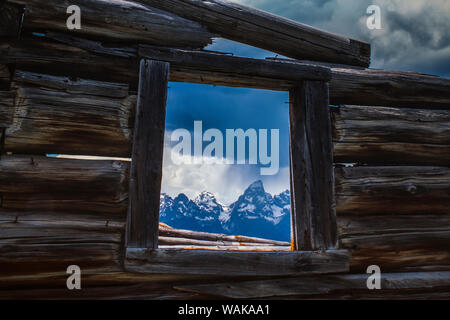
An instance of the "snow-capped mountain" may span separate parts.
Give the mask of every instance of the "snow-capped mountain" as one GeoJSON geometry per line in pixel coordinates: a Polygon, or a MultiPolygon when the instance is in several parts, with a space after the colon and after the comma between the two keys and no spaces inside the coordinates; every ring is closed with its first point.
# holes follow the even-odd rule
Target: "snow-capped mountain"
{"type": "Polygon", "coordinates": [[[262,181],[257,181],[248,187],[238,200],[229,206],[220,203],[211,192],[203,192],[192,201],[185,194],[179,194],[175,199],[163,193],[160,198],[160,221],[176,228],[234,235],[244,235],[284,241],[289,241],[290,237],[290,195],[288,190],[278,195],[273,196],[265,192],[262,181]]]}

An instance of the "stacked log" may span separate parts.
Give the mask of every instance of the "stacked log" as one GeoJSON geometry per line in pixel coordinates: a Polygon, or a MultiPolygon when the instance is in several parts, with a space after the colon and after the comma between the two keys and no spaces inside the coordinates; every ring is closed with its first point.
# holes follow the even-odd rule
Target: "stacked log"
{"type": "Polygon", "coordinates": [[[191,20],[199,22],[207,26],[210,30],[219,34],[223,37],[264,49],[286,56],[298,59],[308,59],[368,67],[370,63],[370,45],[366,43],[320,30],[303,24],[255,9],[228,1],[216,0],[203,1],[189,0],[135,0],[138,2],[147,4],[173,13],[191,20]]]}
{"type": "Polygon", "coordinates": [[[131,153],[131,140],[135,114],[136,96],[128,93],[129,85],[80,79],[71,80],[66,77],[59,77],[17,71],[15,75],[13,86],[15,93],[15,99],[13,108],[14,118],[12,125],[6,130],[4,147],[7,152],[34,154],[66,154],[129,157],[131,153]]]}
{"type": "MultiPolygon", "coordinates": [[[[133,1],[111,0],[74,0],[69,4],[79,6],[82,13],[82,29],[76,30],[77,34],[87,37],[101,39],[105,42],[137,42],[155,44],[171,47],[202,48],[211,43],[214,35],[203,27],[199,23],[188,20],[167,12],[133,1]]],[[[58,0],[50,2],[41,0],[10,0],[9,2],[21,5],[26,8],[23,23],[24,31],[30,30],[35,32],[53,30],[68,31],[66,21],[69,16],[67,13],[68,1],[58,0]]]]}
{"type": "Polygon", "coordinates": [[[335,162],[348,163],[376,164],[381,165],[450,165],[450,110],[416,109],[387,107],[357,106],[345,105],[338,108],[332,108],[333,126],[334,156],[335,162]]]}

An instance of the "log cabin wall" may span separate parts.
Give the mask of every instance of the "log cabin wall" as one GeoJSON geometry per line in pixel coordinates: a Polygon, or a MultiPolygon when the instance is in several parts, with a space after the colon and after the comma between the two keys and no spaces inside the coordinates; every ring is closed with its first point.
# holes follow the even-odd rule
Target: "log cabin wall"
{"type": "MultiPolygon", "coordinates": [[[[128,200],[130,162],[124,158],[131,157],[141,43],[186,50],[205,47],[216,34],[197,22],[137,2],[126,1],[128,15],[122,20],[113,18],[122,13],[120,5],[113,7],[105,21],[121,21],[111,33],[111,25],[95,26],[95,5],[87,15],[87,23],[81,34],[68,34],[43,1],[17,1],[1,2],[4,27],[0,33],[0,130],[1,139],[0,178],[0,298],[210,298],[219,295],[233,298],[290,297],[313,298],[318,297],[356,298],[373,297],[450,297],[450,80],[421,74],[368,69],[346,65],[337,65],[343,58],[318,64],[331,69],[330,93],[335,165],[335,191],[339,246],[351,251],[350,274],[302,277],[287,280],[273,278],[178,275],[141,275],[124,271],[124,238],[128,200]],[[368,293],[365,287],[366,267],[372,264],[379,265],[386,274],[383,284],[386,290],[368,293]],[[83,291],[70,293],[66,288],[66,267],[72,264],[81,265],[83,272],[83,291]],[[48,158],[45,154],[64,154],[111,157],[115,160],[93,160],[48,158]],[[140,19],[145,22],[171,18],[171,27],[164,27],[164,21],[135,30],[126,22],[140,19]],[[176,36],[180,30],[190,30],[189,37],[176,36]],[[20,21],[25,7],[25,17],[20,28],[20,21]]],[[[225,76],[212,72],[205,78],[192,69],[177,66],[171,73],[171,81],[213,82],[220,84],[288,90],[295,80],[246,79],[233,75],[225,76]]],[[[161,236],[169,243],[176,243],[180,236],[176,231],[162,228],[161,236]]]]}

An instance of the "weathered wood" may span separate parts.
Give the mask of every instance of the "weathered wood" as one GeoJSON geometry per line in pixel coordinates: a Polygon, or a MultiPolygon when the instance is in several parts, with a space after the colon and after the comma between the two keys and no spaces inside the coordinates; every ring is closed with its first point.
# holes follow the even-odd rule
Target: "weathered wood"
{"type": "Polygon", "coordinates": [[[360,143],[335,143],[334,154],[336,163],[354,163],[374,165],[450,165],[450,145],[421,144],[411,143],[368,143],[362,142],[360,143]]]}
{"type": "Polygon", "coordinates": [[[300,23],[258,10],[234,3],[220,0],[201,1],[191,0],[137,0],[137,2],[144,3],[176,14],[191,20],[197,21],[205,25],[212,31],[217,33],[226,38],[244,43],[294,58],[344,63],[345,64],[366,66],[370,65],[370,45],[359,41],[329,33],[300,23]]]}
{"type": "Polygon", "coordinates": [[[407,72],[385,70],[367,69],[332,68],[332,76],[330,98],[332,104],[341,104],[370,105],[406,107],[433,108],[433,107],[446,109],[450,109],[450,79],[436,76],[407,72]]]}
{"type": "Polygon", "coordinates": [[[294,246],[296,250],[308,250],[327,249],[336,247],[337,242],[333,182],[333,165],[332,144],[331,123],[328,105],[328,84],[319,82],[304,82],[302,86],[290,91],[290,131],[291,179],[292,193],[294,194],[292,215],[294,215],[292,228],[294,236],[294,246]]]}
{"type": "MultiPolygon", "coordinates": [[[[178,286],[176,288],[183,291],[192,292],[206,295],[217,296],[235,299],[251,299],[275,297],[281,297],[309,295],[323,295],[335,292],[342,294],[348,292],[359,289],[367,290],[367,274],[355,274],[353,275],[330,275],[312,276],[295,278],[222,283],[210,284],[198,284],[178,286]]],[[[390,291],[395,290],[404,290],[410,292],[415,289],[432,289],[437,291],[450,286],[450,272],[420,272],[416,273],[382,273],[381,278],[381,290],[377,290],[382,294],[386,294],[390,291]]]]}
{"type": "Polygon", "coordinates": [[[344,213],[355,214],[362,212],[366,214],[388,213],[405,214],[439,214],[450,213],[450,199],[449,195],[450,185],[450,169],[445,167],[399,167],[387,166],[385,167],[351,167],[335,169],[335,188],[337,205],[336,209],[339,215],[344,213]]]}
{"type": "Polygon", "coordinates": [[[133,144],[132,159],[130,177],[129,210],[127,224],[127,234],[126,243],[127,247],[156,249],[158,245],[159,213],[161,185],[162,179],[165,120],[169,71],[169,63],[147,60],[141,60],[139,88],[133,144]]]}
{"type": "Polygon", "coordinates": [[[348,271],[348,255],[346,251],[336,250],[317,252],[258,252],[252,251],[248,252],[230,251],[192,250],[151,250],[127,248],[126,252],[125,269],[130,272],[151,273],[200,274],[209,274],[241,276],[247,275],[258,276],[291,275],[323,273],[344,272],[348,271]]]}
{"type": "Polygon", "coordinates": [[[341,247],[351,250],[351,257],[350,266],[352,272],[364,272],[368,265],[378,265],[382,270],[389,271],[437,271],[450,269],[450,230],[440,231],[400,233],[353,236],[340,239],[341,247]]]}
{"type": "Polygon", "coordinates": [[[185,244],[168,244],[164,245],[160,244],[158,248],[162,250],[204,250],[220,252],[228,251],[257,252],[287,252],[291,251],[290,246],[286,246],[258,245],[250,244],[247,246],[238,245],[220,244],[215,243],[208,246],[199,245],[195,244],[185,244]]]}
{"type": "Polygon", "coordinates": [[[334,133],[333,139],[335,142],[356,143],[364,142],[369,143],[376,143],[397,142],[430,144],[443,145],[450,144],[450,110],[439,110],[380,107],[357,106],[345,105],[338,108],[332,108],[333,127],[334,133]]]}
{"type": "Polygon", "coordinates": [[[135,114],[136,96],[128,95],[128,85],[100,82],[88,80],[70,80],[66,78],[33,73],[17,72],[14,85],[16,91],[13,121],[5,133],[5,151],[21,154],[66,154],[129,157],[131,153],[131,140],[135,114]]]}
{"type": "MultiPolygon", "coordinates": [[[[116,0],[112,1],[96,0],[74,0],[69,4],[80,6],[82,13],[82,29],[73,31],[78,34],[107,40],[128,42],[132,41],[144,43],[151,43],[166,46],[174,47],[201,48],[211,43],[214,35],[208,31],[198,23],[182,18],[171,13],[156,9],[144,4],[140,4],[133,1],[126,1],[116,0]]],[[[66,21],[68,16],[66,12],[68,5],[65,0],[56,0],[51,2],[40,0],[10,0],[26,7],[26,11],[23,28],[33,30],[53,30],[68,31],[66,21]]]]}
{"type": "Polygon", "coordinates": [[[0,64],[0,90],[8,90],[10,85],[10,81],[11,75],[8,67],[9,66],[0,64]]]}
{"type": "Polygon", "coordinates": [[[92,52],[87,49],[80,49],[79,47],[47,41],[41,37],[24,37],[19,41],[5,40],[0,43],[0,63],[7,64],[14,63],[19,70],[30,71],[41,73],[45,69],[44,73],[89,79],[111,82],[128,83],[133,84],[138,82],[138,76],[137,70],[139,64],[137,58],[126,58],[121,55],[124,50],[120,50],[120,55],[112,56],[92,52]]]}
{"type": "Polygon", "coordinates": [[[363,211],[358,214],[338,215],[339,236],[341,241],[341,247],[347,248],[352,251],[351,266],[353,272],[363,271],[369,265],[374,264],[378,265],[384,270],[404,271],[419,270],[450,270],[449,238],[450,230],[450,214],[397,214],[393,212],[386,212],[378,214],[369,214],[363,211]]]}
{"type": "Polygon", "coordinates": [[[450,112],[446,110],[425,110],[403,108],[352,106],[342,106],[338,108],[332,108],[334,152],[334,158],[336,162],[350,163],[355,162],[371,164],[436,165],[450,165],[450,112]]]}
{"type": "Polygon", "coordinates": [[[23,9],[20,6],[6,2],[5,0],[0,3],[0,37],[16,38],[19,36],[21,29],[21,25],[23,9]]]}
{"type": "Polygon", "coordinates": [[[109,210],[124,215],[124,204],[128,196],[128,172],[129,163],[116,161],[91,161],[48,158],[41,156],[3,156],[0,160],[0,191],[3,195],[2,206],[6,208],[25,209],[31,210],[38,208],[44,211],[53,210],[66,210],[70,212],[85,210],[89,212],[99,210],[105,212],[109,210]]]}
{"type": "Polygon", "coordinates": [[[295,81],[308,80],[320,80],[327,81],[331,79],[331,74],[327,68],[311,66],[311,65],[292,64],[281,62],[274,62],[266,60],[238,57],[210,52],[202,51],[191,51],[187,50],[166,48],[143,45],[139,45],[139,56],[151,59],[170,62],[173,68],[188,70],[192,69],[203,70],[210,72],[222,72],[239,75],[246,75],[250,77],[254,76],[295,81]]]}
{"type": "Polygon", "coordinates": [[[12,125],[13,121],[14,109],[14,99],[15,93],[12,91],[0,91],[0,128],[6,128],[12,125]]]}
{"type": "MultiPolygon", "coordinates": [[[[109,216],[122,217],[125,221],[128,205],[127,192],[123,193],[119,199],[112,195],[106,195],[100,190],[96,193],[81,193],[77,190],[70,191],[70,187],[65,187],[69,190],[67,192],[63,191],[59,192],[53,191],[48,192],[44,189],[38,192],[3,192],[1,198],[1,207],[6,209],[19,210],[26,212],[32,212],[39,209],[43,212],[52,212],[77,213],[82,215],[86,214],[93,213],[103,216],[109,216]]],[[[71,179],[67,179],[65,183],[70,183],[71,179]]],[[[129,181],[123,181],[124,184],[129,181]]]]}
{"type": "Polygon", "coordinates": [[[16,70],[13,79],[14,82],[13,87],[23,84],[31,84],[40,87],[49,88],[69,93],[76,94],[99,96],[114,98],[126,98],[129,94],[129,85],[122,83],[103,82],[76,78],[78,79],[72,79],[64,76],[60,77],[44,74],[35,73],[16,70]]]}
{"type": "Polygon", "coordinates": [[[332,77],[330,84],[330,104],[336,105],[388,106],[413,108],[450,109],[450,79],[427,74],[389,70],[361,68],[338,64],[332,64],[323,62],[299,60],[291,60],[279,58],[266,58],[271,61],[279,61],[295,63],[308,63],[327,67],[331,69],[332,77]]]}
{"type": "MultiPolygon", "coordinates": [[[[257,243],[245,242],[227,241],[213,240],[207,240],[191,239],[179,237],[165,237],[160,234],[158,238],[158,243],[162,246],[168,246],[175,245],[173,246],[201,247],[218,247],[241,248],[246,249],[249,247],[258,248],[262,250],[274,250],[283,246],[276,246],[272,244],[257,243]]],[[[288,250],[290,249],[290,244],[286,244],[284,247],[288,250]]]]}
{"type": "MultiPolygon", "coordinates": [[[[101,43],[79,38],[65,36],[63,43],[48,42],[45,38],[26,38],[19,42],[15,41],[5,41],[0,44],[0,63],[15,63],[18,69],[28,71],[89,79],[111,82],[129,83],[136,90],[138,81],[138,75],[135,71],[138,67],[137,50],[132,47],[105,47],[101,43]],[[108,73],[103,72],[108,69],[108,73]]],[[[185,82],[241,87],[257,88],[270,90],[285,91],[298,85],[298,80],[288,80],[280,78],[267,78],[267,73],[263,73],[259,76],[253,75],[234,69],[237,73],[222,71],[213,71],[206,69],[179,67],[171,68],[170,81],[185,82]]],[[[275,62],[273,69],[277,69],[280,64],[275,62]]],[[[298,76],[293,76],[291,71],[288,77],[299,78],[298,76]]],[[[216,54],[217,58],[224,56],[216,54]]],[[[61,41],[61,34],[57,37],[61,41]]],[[[212,53],[207,53],[208,58],[212,53]]],[[[284,68],[290,69],[283,64],[284,68]]],[[[258,73],[257,69],[252,71],[258,73]]]]}
{"type": "Polygon", "coordinates": [[[1,230],[0,237],[0,268],[2,275],[10,274],[35,273],[66,270],[69,265],[74,264],[79,265],[81,269],[94,267],[112,271],[118,271],[120,260],[120,245],[123,232],[123,228],[119,228],[112,226],[71,221],[27,221],[20,219],[16,221],[0,221],[1,230]]]}
{"type": "Polygon", "coordinates": [[[257,238],[242,236],[229,236],[221,234],[216,234],[203,232],[199,232],[188,230],[182,230],[165,227],[160,224],[159,231],[160,236],[181,238],[199,240],[211,241],[226,242],[233,242],[253,244],[261,244],[283,246],[289,246],[290,244],[286,242],[257,238]]]}
{"type": "Polygon", "coordinates": [[[343,238],[355,236],[373,236],[385,234],[418,233],[423,232],[435,232],[450,230],[450,214],[411,214],[399,215],[394,213],[376,214],[366,214],[362,212],[358,215],[353,214],[345,215],[339,215],[337,220],[339,233],[339,237],[343,238]]]}

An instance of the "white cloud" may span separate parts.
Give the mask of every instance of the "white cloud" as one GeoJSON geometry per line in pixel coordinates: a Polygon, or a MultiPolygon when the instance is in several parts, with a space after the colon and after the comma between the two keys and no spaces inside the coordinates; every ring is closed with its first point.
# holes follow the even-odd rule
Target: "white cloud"
{"type": "Polygon", "coordinates": [[[442,53],[447,53],[450,48],[450,0],[315,0],[288,0],[284,1],[266,0],[234,0],[237,2],[257,8],[326,30],[330,32],[337,33],[371,43],[372,47],[372,67],[377,68],[422,72],[450,76],[450,69],[449,56],[442,57],[442,53]],[[366,8],[372,4],[380,5],[381,10],[382,30],[369,30],[366,26],[366,8]],[[434,59],[433,63],[429,62],[434,59]]]}
{"type": "MultiPolygon", "coordinates": [[[[162,192],[168,194],[173,197],[181,193],[186,194],[189,198],[194,199],[200,192],[207,191],[213,193],[219,201],[224,204],[228,205],[237,200],[238,198],[250,184],[257,180],[263,180],[266,191],[272,194],[277,194],[289,189],[289,168],[280,168],[279,174],[272,176],[261,176],[259,166],[243,165],[207,164],[189,164],[177,165],[172,162],[171,156],[172,148],[166,143],[164,153],[164,164],[163,171],[162,192]]],[[[195,163],[193,156],[190,163],[195,163]]]]}

